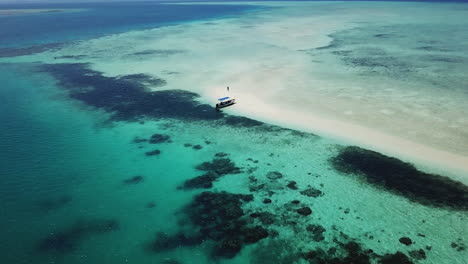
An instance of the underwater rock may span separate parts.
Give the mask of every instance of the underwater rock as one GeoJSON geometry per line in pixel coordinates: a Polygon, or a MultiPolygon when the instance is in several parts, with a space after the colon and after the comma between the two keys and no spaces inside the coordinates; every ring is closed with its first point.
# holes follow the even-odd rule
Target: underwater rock
{"type": "Polygon", "coordinates": [[[155,252],[161,252],[171,250],[183,246],[195,246],[201,244],[203,241],[203,237],[199,234],[192,234],[190,235],[182,233],[177,233],[172,235],[168,235],[167,233],[162,232],[158,232],[154,241],[151,245],[151,250],[155,252]]]}
{"type": "Polygon", "coordinates": [[[241,251],[242,247],[242,243],[240,240],[236,239],[226,239],[220,243],[215,245],[215,249],[214,247],[212,254],[215,257],[221,257],[225,258],[230,259],[234,257],[241,251]]]}
{"type": "Polygon", "coordinates": [[[70,203],[72,201],[72,197],[68,195],[64,195],[55,198],[47,199],[39,201],[38,204],[39,207],[42,211],[47,212],[59,209],[70,203]]]}
{"type": "Polygon", "coordinates": [[[229,154],[223,152],[219,152],[215,154],[215,157],[220,158],[228,156],[229,154]]]}
{"type": "Polygon", "coordinates": [[[162,152],[160,150],[156,149],[156,150],[145,152],[145,155],[148,156],[153,156],[158,155],[162,152]]]}
{"type": "Polygon", "coordinates": [[[411,239],[407,237],[401,237],[399,240],[399,242],[407,246],[411,245],[413,243],[411,239]]]}
{"type": "Polygon", "coordinates": [[[196,166],[196,169],[203,171],[206,171],[218,174],[218,175],[237,174],[238,174],[242,172],[240,168],[235,166],[234,162],[227,158],[215,158],[210,162],[204,162],[196,166]]]}
{"type": "MultiPolygon", "coordinates": [[[[298,263],[300,256],[297,252],[297,245],[294,241],[287,239],[283,239],[277,238],[275,239],[270,239],[266,241],[262,242],[261,246],[255,247],[252,250],[250,254],[249,264],[289,264],[298,263]]],[[[269,237],[276,237],[278,232],[271,229],[269,237]]]]}
{"type": "Polygon", "coordinates": [[[154,202],[149,202],[146,204],[146,208],[151,208],[149,209],[156,207],[156,203],[154,202]]]}
{"type": "Polygon", "coordinates": [[[248,244],[252,244],[257,242],[262,239],[266,238],[269,235],[267,230],[264,228],[260,226],[256,226],[252,228],[245,228],[243,233],[244,237],[244,242],[248,244]]]}
{"type": "Polygon", "coordinates": [[[101,234],[118,230],[119,228],[119,223],[113,219],[99,220],[88,220],[84,221],[82,220],[78,221],[70,227],[63,230],[55,231],[51,232],[49,236],[48,236],[39,243],[38,249],[42,251],[52,251],[60,253],[69,253],[75,250],[82,241],[86,238],[94,234],[101,234]]]}
{"type": "Polygon", "coordinates": [[[417,260],[422,260],[426,259],[426,254],[424,250],[422,249],[418,249],[420,250],[416,250],[410,251],[408,252],[410,256],[411,257],[417,260]]]}
{"type": "Polygon", "coordinates": [[[207,173],[202,175],[185,181],[183,185],[179,188],[184,189],[188,189],[203,188],[208,189],[212,187],[215,180],[217,180],[218,176],[212,173],[207,173]]]}
{"type": "Polygon", "coordinates": [[[192,144],[188,143],[186,143],[185,142],[184,147],[192,147],[192,144]]]}
{"type": "Polygon", "coordinates": [[[462,240],[462,239],[458,238],[456,242],[452,242],[451,245],[452,248],[459,252],[464,251],[466,248],[466,246],[462,240]]]}
{"type": "Polygon", "coordinates": [[[268,179],[273,180],[279,179],[283,177],[283,173],[282,175],[281,173],[276,171],[271,171],[273,172],[268,172],[266,176],[268,179]]]}
{"type": "Polygon", "coordinates": [[[289,189],[296,190],[299,188],[296,186],[296,182],[294,181],[288,181],[290,182],[286,185],[289,189]]]}
{"type": "Polygon", "coordinates": [[[123,181],[124,184],[136,184],[140,183],[144,180],[143,176],[138,175],[124,180],[123,181]]]}
{"type": "Polygon", "coordinates": [[[254,192],[258,191],[262,189],[267,185],[264,184],[261,184],[257,185],[251,185],[249,186],[249,190],[250,192],[254,192]]]}
{"type": "Polygon", "coordinates": [[[158,144],[168,142],[170,140],[170,136],[169,135],[159,134],[154,134],[150,137],[149,142],[151,144],[158,144]]]}
{"type": "Polygon", "coordinates": [[[312,237],[314,241],[319,242],[325,239],[323,235],[323,233],[327,230],[323,227],[324,226],[311,224],[306,227],[306,230],[312,233],[312,237]]]}
{"type": "Polygon", "coordinates": [[[300,204],[300,201],[298,200],[294,200],[290,202],[293,204],[300,204]]]}
{"type": "Polygon", "coordinates": [[[304,190],[300,192],[300,194],[310,197],[312,197],[317,198],[315,197],[323,196],[323,192],[317,189],[311,187],[309,188],[304,190]]]}
{"type": "Polygon", "coordinates": [[[143,138],[135,137],[134,138],[132,141],[134,143],[140,143],[147,142],[148,140],[143,138]]]}
{"type": "Polygon", "coordinates": [[[223,119],[223,124],[235,127],[244,127],[249,128],[256,127],[264,125],[262,122],[248,118],[240,116],[228,116],[223,119]]]}
{"type": "Polygon", "coordinates": [[[413,262],[409,260],[409,259],[406,255],[399,251],[393,254],[387,254],[382,257],[380,261],[381,264],[413,264],[413,262]]]}
{"type": "Polygon", "coordinates": [[[332,165],[338,170],[345,173],[356,175],[370,184],[405,197],[411,200],[428,206],[445,207],[462,210],[468,210],[468,187],[459,182],[443,176],[423,172],[416,169],[412,164],[368,150],[353,146],[344,148],[336,157],[331,159],[332,165]]]}
{"type": "Polygon", "coordinates": [[[296,210],[296,212],[302,215],[307,216],[311,214],[312,214],[312,209],[311,211],[310,207],[306,207],[308,206],[304,207],[303,207],[296,210]]]}
{"type": "Polygon", "coordinates": [[[202,146],[197,144],[198,145],[194,145],[192,148],[196,150],[199,150],[203,148],[202,146]]]}
{"type": "Polygon", "coordinates": [[[258,218],[262,224],[267,225],[273,224],[275,221],[275,219],[274,214],[267,212],[256,212],[249,215],[253,218],[258,218]]]}
{"type": "Polygon", "coordinates": [[[268,204],[272,202],[272,200],[268,198],[265,198],[263,201],[264,204],[268,204]]]}

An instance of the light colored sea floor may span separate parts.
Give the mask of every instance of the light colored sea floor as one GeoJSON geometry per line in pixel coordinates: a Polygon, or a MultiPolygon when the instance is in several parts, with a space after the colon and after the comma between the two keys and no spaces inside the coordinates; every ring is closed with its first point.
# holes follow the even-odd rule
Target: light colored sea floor
{"type": "Polygon", "coordinates": [[[202,100],[211,104],[219,97],[227,95],[225,87],[230,86],[230,93],[238,99],[239,105],[229,111],[273,123],[316,133],[366,147],[416,163],[419,167],[438,172],[451,171],[453,177],[466,182],[468,178],[460,176],[468,171],[468,137],[466,130],[468,110],[466,102],[468,96],[464,90],[468,65],[467,38],[463,31],[468,13],[465,3],[442,4],[438,3],[372,3],[362,2],[344,3],[322,2],[316,3],[288,2],[252,3],[266,8],[249,12],[240,17],[229,17],[103,37],[73,44],[57,51],[12,59],[7,61],[40,61],[48,63],[91,63],[91,68],[112,76],[137,73],[147,73],[164,79],[169,83],[163,89],[181,89],[194,91],[202,95],[202,100]]]}

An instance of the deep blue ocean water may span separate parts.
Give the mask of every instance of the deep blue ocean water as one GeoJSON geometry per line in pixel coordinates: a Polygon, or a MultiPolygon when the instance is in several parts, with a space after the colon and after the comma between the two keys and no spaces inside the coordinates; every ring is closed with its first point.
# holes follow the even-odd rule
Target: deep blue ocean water
{"type": "Polygon", "coordinates": [[[168,5],[157,3],[144,2],[138,3],[93,3],[71,4],[0,4],[0,9],[29,9],[33,8],[48,9],[83,9],[83,11],[71,12],[43,13],[24,15],[0,16],[0,47],[21,47],[56,42],[62,42],[85,39],[106,34],[118,33],[136,29],[145,29],[193,20],[230,15],[253,8],[245,5],[168,5]]]}

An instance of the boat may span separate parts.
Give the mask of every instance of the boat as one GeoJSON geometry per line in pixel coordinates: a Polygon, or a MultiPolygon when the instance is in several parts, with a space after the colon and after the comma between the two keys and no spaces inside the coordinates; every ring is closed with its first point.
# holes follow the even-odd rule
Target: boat
{"type": "Polygon", "coordinates": [[[219,101],[216,105],[216,107],[217,109],[222,108],[235,104],[235,99],[228,97],[222,97],[224,98],[219,98],[218,101],[219,101]]]}

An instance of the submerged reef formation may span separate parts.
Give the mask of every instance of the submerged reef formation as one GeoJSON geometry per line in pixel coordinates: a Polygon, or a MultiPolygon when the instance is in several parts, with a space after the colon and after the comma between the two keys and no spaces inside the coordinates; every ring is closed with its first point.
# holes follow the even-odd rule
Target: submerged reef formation
{"type": "Polygon", "coordinates": [[[207,172],[200,176],[190,179],[186,180],[183,185],[178,188],[181,189],[188,189],[203,188],[207,189],[212,187],[214,181],[225,175],[232,174],[238,174],[242,172],[240,168],[235,165],[235,163],[228,158],[226,158],[227,154],[223,153],[217,153],[211,162],[204,162],[196,166],[196,169],[207,172]]]}
{"type": "Polygon", "coordinates": [[[153,156],[161,154],[161,151],[157,149],[156,150],[145,152],[145,155],[148,156],[153,156]]]}
{"type": "Polygon", "coordinates": [[[58,197],[46,199],[39,201],[37,205],[38,205],[39,209],[45,212],[48,212],[59,209],[65,206],[71,202],[72,201],[72,197],[68,195],[63,195],[58,197]]]}
{"type": "Polygon", "coordinates": [[[304,190],[299,193],[301,194],[310,197],[316,198],[324,195],[322,191],[319,190],[312,187],[308,187],[310,188],[304,190]]]}
{"type": "Polygon", "coordinates": [[[71,98],[78,100],[88,105],[108,112],[112,121],[138,122],[146,118],[160,119],[169,118],[184,120],[214,121],[218,124],[239,127],[266,129],[271,129],[272,127],[261,122],[244,117],[227,115],[220,111],[216,111],[214,107],[197,101],[199,94],[182,90],[169,90],[149,91],[147,86],[160,87],[168,84],[165,80],[145,74],[137,74],[109,77],[98,71],[91,70],[88,63],[59,63],[57,64],[43,64],[37,67],[39,71],[49,73],[59,82],[60,86],[68,91],[71,98]]]}
{"type": "Polygon", "coordinates": [[[46,43],[48,44],[43,44],[26,47],[16,48],[0,48],[0,58],[13,57],[31,55],[51,50],[56,50],[61,48],[68,44],[64,43],[46,43]]]}
{"type": "Polygon", "coordinates": [[[124,180],[123,179],[123,183],[128,185],[133,184],[137,184],[143,182],[144,178],[142,177],[144,176],[138,175],[136,176],[135,176],[128,178],[124,180]]]}
{"type": "Polygon", "coordinates": [[[423,172],[416,169],[412,164],[372,151],[353,146],[343,148],[338,155],[331,160],[334,167],[338,170],[345,173],[357,175],[368,183],[405,197],[412,201],[420,203],[424,205],[431,206],[451,208],[461,210],[468,210],[468,187],[447,177],[423,172]]]}
{"type": "Polygon", "coordinates": [[[174,118],[186,120],[214,120],[222,117],[221,113],[214,111],[212,107],[198,103],[195,99],[199,96],[188,91],[174,90],[157,91],[151,92],[146,89],[146,85],[149,83],[154,86],[165,85],[165,81],[143,74],[112,77],[104,76],[101,72],[90,70],[88,64],[74,63],[70,64],[46,64],[40,66],[40,70],[49,73],[58,80],[61,86],[67,89],[71,98],[78,100],[86,104],[109,112],[112,120],[121,121],[138,121],[144,117],[161,118],[174,118]]]}
{"type": "Polygon", "coordinates": [[[197,231],[190,234],[182,233],[177,233],[172,235],[162,234],[158,234],[151,247],[153,251],[158,252],[175,248],[179,246],[191,246],[200,244],[204,241],[209,240],[215,242],[211,250],[211,256],[214,258],[232,258],[238,254],[244,245],[255,243],[269,236],[269,231],[259,225],[250,225],[248,222],[248,217],[242,208],[243,203],[249,202],[253,200],[253,195],[233,194],[225,192],[204,192],[195,196],[192,202],[183,209],[184,215],[195,228],[197,231]]]}
{"type": "Polygon", "coordinates": [[[50,234],[39,243],[38,248],[41,251],[49,251],[61,253],[69,253],[75,250],[84,239],[95,234],[102,234],[118,230],[119,229],[119,225],[118,221],[111,219],[97,219],[93,220],[79,220],[73,225],[63,230],[59,230],[50,232],[50,234]]]}
{"type": "Polygon", "coordinates": [[[148,141],[149,141],[150,144],[159,144],[163,143],[170,142],[170,136],[168,135],[163,134],[159,134],[155,133],[157,134],[153,134],[148,141]]]}

